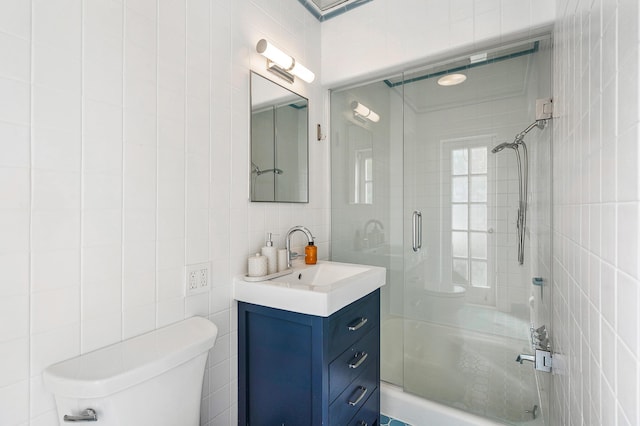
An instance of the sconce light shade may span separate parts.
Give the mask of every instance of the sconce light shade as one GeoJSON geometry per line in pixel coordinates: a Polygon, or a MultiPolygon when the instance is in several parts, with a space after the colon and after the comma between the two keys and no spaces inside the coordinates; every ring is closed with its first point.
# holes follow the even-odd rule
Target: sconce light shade
{"type": "Polygon", "coordinates": [[[299,63],[293,58],[269,42],[265,39],[262,39],[257,42],[256,48],[257,52],[267,58],[267,69],[282,78],[292,83],[294,80],[294,75],[310,84],[315,78],[314,73],[299,63]]]}
{"type": "Polygon", "coordinates": [[[369,108],[362,104],[354,100],[351,104],[351,108],[352,108],[356,116],[365,118],[373,122],[377,122],[380,120],[380,116],[369,108]]]}

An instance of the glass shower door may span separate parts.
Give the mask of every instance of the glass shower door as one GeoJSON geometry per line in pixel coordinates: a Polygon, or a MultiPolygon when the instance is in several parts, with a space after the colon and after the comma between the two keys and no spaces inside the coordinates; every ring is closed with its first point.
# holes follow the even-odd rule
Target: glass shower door
{"type": "Polygon", "coordinates": [[[517,248],[518,166],[512,149],[492,153],[494,146],[508,142],[531,123],[536,98],[550,96],[550,51],[532,43],[511,50],[520,52],[467,69],[467,83],[447,88],[437,85],[437,73],[429,67],[378,81],[331,92],[331,259],[338,261],[377,265],[387,267],[387,283],[381,290],[381,378],[412,394],[507,424],[541,424],[541,415],[534,420],[533,412],[540,413],[535,374],[531,363],[520,364],[515,361],[519,353],[531,353],[529,331],[531,322],[549,325],[550,310],[548,293],[538,306],[543,307],[542,322],[533,319],[530,306],[534,293],[530,284],[532,275],[550,279],[550,128],[527,136],[532,171],[525,265],[518,265],[517,248]],[[379,119],[373,121],[355,111],[358,103],[375,112],[379,119]]]}
{"type": "MultiPolygon", "coordinates": [[[[539,405],[535,375],[531,364],[522,365],[514,361],[518,353],[530,353],[529,330],[531,321],[528,301],[532,257],[522,266],[517,263],[516,215],[518,204],[517,163],[511,151],[498,154],[491,153],[494,146],[512,138],[532,120],[530,105],[535,105],[534,92],[504,88],[504,80],[489,76],[521,74],[520,89],[529,85],[525,69],[535,64],[533,55],[498,62],[467,70],[468,83],[452,88],[440,87],[427,70],[406,73],[401,83],[403,96],[404,218],[404,390],[422,397],[508,424],[536,424],[542,420],[532,418],[539,405]],[[422,241],[418,250],[411,241],[422,241]]],[[[392,90],[400,91],[400,84],[392,90]]]]}

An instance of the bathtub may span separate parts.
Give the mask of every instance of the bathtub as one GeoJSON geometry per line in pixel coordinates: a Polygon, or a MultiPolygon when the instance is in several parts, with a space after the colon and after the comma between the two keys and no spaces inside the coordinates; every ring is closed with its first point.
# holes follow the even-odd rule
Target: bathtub
{"type": "Polygon", "coordinates": [[[447,326],[426,321],[411,320],[396,317],[383,319],[381,326],[382,339],[381,344],[381,412],[415,426],[497,425],[501,424],[535,426],[544,424],[541,414],[535,420],[525,411],[532,409],[535,404],[540,405],[531,365],[515,363],[515,355],[527,350],[528,341],[447,326]],[[407,391],[392,384],[402,385],[407,391]]]}
{"type": "Polygon", "coordinates": [[[382,381],[381,386],[381,412],[388,416],[401,420],[414,426],[496,426],[501,424],[459,410],[406,393],[401,388],[382,381]]]}

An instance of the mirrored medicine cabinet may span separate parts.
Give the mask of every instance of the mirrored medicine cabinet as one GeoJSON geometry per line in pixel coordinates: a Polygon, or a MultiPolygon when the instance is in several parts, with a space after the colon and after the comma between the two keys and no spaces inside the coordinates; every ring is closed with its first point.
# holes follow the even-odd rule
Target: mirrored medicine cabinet
{"type": "Polygon", "coordinates": [[[250,200],[254,202],[271,202],[308,203],[308,99],[252,71],[250,81],[251,105],[250,134],[250,200]]]}

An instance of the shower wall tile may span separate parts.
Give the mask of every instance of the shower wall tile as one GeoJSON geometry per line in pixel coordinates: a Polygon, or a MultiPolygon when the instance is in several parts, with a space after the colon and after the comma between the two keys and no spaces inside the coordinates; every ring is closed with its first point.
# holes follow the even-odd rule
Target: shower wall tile
{"type": "Polygon", "coordinates": [[[627,72],[637,73],[638,65],[640,18],[637,1],[616,2],[560,1],[557,5],[557,13],[554,88],[557,111],[562,120],[554,123],[554,217],[564,212],[582,211],[583,216],[579,224],[572,221],[573,214],[554,222],[554,249],[555,253],[553,298],[554,320],[554,347],[559,348],[566,359],[568,368],[564,375],[555,375],[552,399],[558,400],[551,412],[552,425],[580,423],[622,425],[639,424],[639,343],[640,323],[637,313],[640,284],[638,267],[639,215],[638,130],[640,96],[635,79],[628,76],[627,72]],[[572,182],[586,182],[580,191],[573,190],[572,182]],[[579,347],[575,345],[576,336],[584,343],[579,347]]]}

